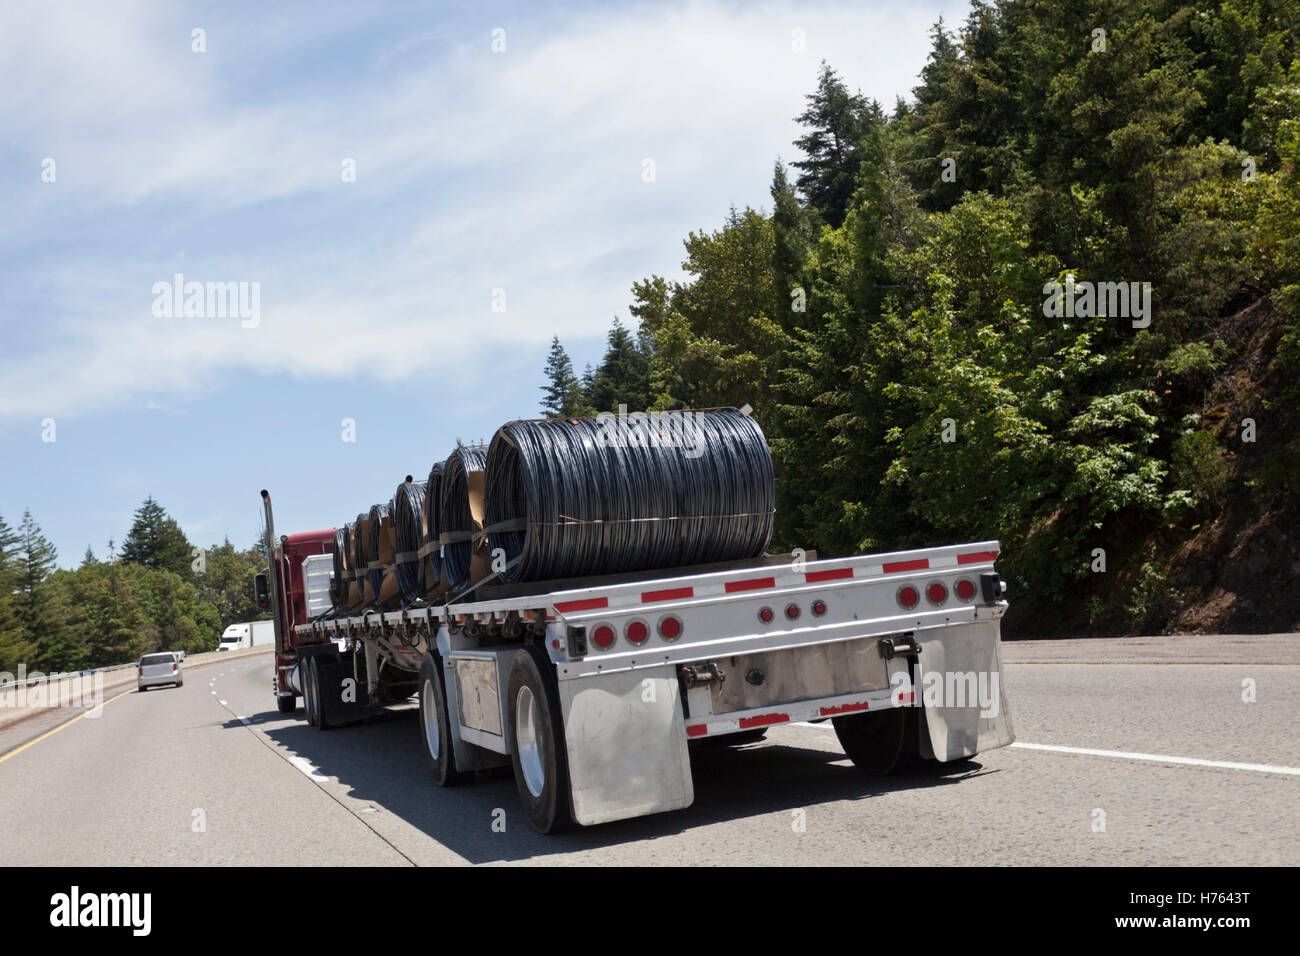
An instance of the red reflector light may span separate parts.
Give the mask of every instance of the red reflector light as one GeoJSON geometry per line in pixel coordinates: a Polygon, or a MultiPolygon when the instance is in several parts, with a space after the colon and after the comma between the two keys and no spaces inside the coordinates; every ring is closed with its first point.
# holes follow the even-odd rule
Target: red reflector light
{"type": "Polygon", "coordinates": [[[596,627],[592,633],[592,641],[597,648],[604,650],[612,646],[615,642],[616,635],[614,629],[605,623],[596,627]]]}
{"type": "Polygon", "coordinates": [[[948,594],[946,585],[939,581],[934,581],[927,585],[926,592],[927,600],[934,605],[941,605],[947,600],[948,594]]]}
{"type": "Polygon", "coordinates": [[[785,614],[788,619],[793,620],[797,619],[800,615],[800,609],[798,605],[794,603],[790,603],[785,608],[785,614]]]}
{"type": "Polygon", "coordinates": [[[627,639],[634,644],[639,645],[645,642],[648,637],[648,628],[644,622],[637,620],[633,620],[627,626],[625,632],[627,639]]]}
{"type": "Polygon", "coordinates": [[[898,590],[897,595],[897,600],[900,606],[905,610],[909,610],[917,606],[920,599],[920,595],[917,589],[911,585],[905,585],[898,590]]]}
{"type": "Polygon", "coordinates": [[[771,623],[774,618],[774,613],[771,607],[765,607],[760,608],[758,615],[759,619],[764,623],[771,623]]]}
{"type": "Polygon", "coordinates": [[[816,616],[821,616],[826,613],[827,607],[824,601],[819,599],[812,602],[811,609],[812,613],[816,616]]]}
{"type": "Polygon", "coordinates": [[[968,578],[962,578],[957,581],[954,586],[954,591],[959,598],[964,601],[968,601],[972,599],[976,592],[976,587],[973,581],[968,578]]]}
{"type": "Polygon", "coordinates": [[[666,640],[674,640],[680,636],[682,629],[682,625],[680,621],[677,617],[669,615],[660,619],[658,625],[658,629],[661,636],[666,640]]]}

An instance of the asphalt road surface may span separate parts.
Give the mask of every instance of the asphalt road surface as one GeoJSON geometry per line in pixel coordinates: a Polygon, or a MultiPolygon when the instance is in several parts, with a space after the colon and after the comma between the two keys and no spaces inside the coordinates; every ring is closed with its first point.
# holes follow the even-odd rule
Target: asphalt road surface
{"type": "Polygon", "coordinates": [[[1296,864],[1300,854],[1300,635],[1017,643],[1004,646],[1005,682],[1019,742],[965,764],[883,779],[861,776],[844,757],[830,724],[773,727],[763,743],[694,753],[695,803],[685,810],[544,837],[531,830],[506,770],[456,789],[440,790],[428,779],[413,708],[324,733],[276,713],[270,691],[271,659],[265,654],[187,671],[184,688],[126,692],[105,704],[102,715],[45,727],[31,739],[0,738],[0,831],[6,834],[0,866],[129,864],[441,865],[470,863],[855,865],[896,864],[1296,864]]]}

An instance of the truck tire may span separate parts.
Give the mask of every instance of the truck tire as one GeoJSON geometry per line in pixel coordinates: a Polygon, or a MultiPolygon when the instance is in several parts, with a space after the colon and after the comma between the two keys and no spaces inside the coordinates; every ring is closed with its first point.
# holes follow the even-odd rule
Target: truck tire
{"type": "Polygon", "coordinates": [[[570,791],[567,764],[567,755],[554,666],[538,645],[527,645],[514,656],[508,684],[508,716],[507,735],[517,790],[534,829],[543,834],[560,832],[571,825],[570,791]]]}
{"type": "Polygon", "coordinates": [[[304,684],[307,720],[310,725],[319,730],[327,729],[327,724],[324,717],[324,708],[322,704],[322,689],[320,679],[320,673],[315,655],[305,660],[306,674],[304,684]]]}
{"type": "Polygon", "coordinates": [[[292,714],[296,710],[297,700],[295,696],[291,695],[287,696],[277,696],[277,709],[280,714],[292,714]]]}
{"type": "Polygon", "coordinates": [[[314,725],[318,730],[327,730],[336,725],[330,720],[326,703],[327,697],[338,697],[341,692],[337,671],[333,668],[327,666],[320,655],[314,655],[310,658],[311,664],[311,679],[314,690],[316,721],[314,725]]]}
{"type": "Polygon", "coordinates": [[[891,708],[879,711],[859,713],[832,718],[833,726],[845,752],[857,768],[870,775],[884,775],[910,768],[919,760],[916,713],[913,708],[891,708]]]}
{"type": "Polygon", "coordinates": [[[464,780],[465,775],[457,769],[446,697],[443,670],[440,656],[434,653],[426,653],[422,660],[419,675],[419,699],[421,740],[434,782],[441,787],[455,786],[464,780]]]}

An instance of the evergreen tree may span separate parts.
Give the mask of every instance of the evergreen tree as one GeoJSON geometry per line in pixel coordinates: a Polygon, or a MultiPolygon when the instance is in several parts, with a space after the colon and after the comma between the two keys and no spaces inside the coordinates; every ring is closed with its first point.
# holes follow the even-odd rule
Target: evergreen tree
{"type": "Polygon", "coordinates": [[[180,527],[152,497],[148,497],[135,513],[133,524],[122,546],[121,559],[124,563],[136,564],[153,569],[168,570],[188,580],[191,574],[191,546],[180,527]]]}
{"type": "Polygon", "coordinates": [[[625,404],[630,411],[644,411],[650,405],[648,356],[643,352],[637,340],[616,318],[607,337],[607,350],[601,363],[592,376],[587,399],[597,412],[606,411],[617,412],[619,404],[625,404]]]}
{"type": "Polygon", "coordinates": [[[547,383],[542,388],[544,398],[541,407],[541,413],[548,418],[568,418],[578,414],[582,405],[580,384],[569,358],[560,343],[558,336],[553,336],[552,343],[544,371],[547,383]]]}
{"type": "Polygon", "coordinates": [[[29,633],[19,610],[18,596],[20,579],[20,547],[21,537],[0,515],[0,671],[15,674],[19,663],[30,662],[33,649],[28,637],[29,633]]]}
{"type": "Polygon", "coordinates": [[[839,76],[823,61],[817,90],[807,96],[808,107],[795,119],[809,131],[794,142],[808,158],[792,163],[801,172],[796,185],[811,204],[832,227],[838,227],[842,222],[854,190],[859,161],[857,149],[872,108],[861,94],[851,94],[839,76]]]}
{"type": "Polygon", "coordinates": [[[79,664],[78,635],[67,633],[59,626],[58,616],[45,586],[57,564],[57,552],[27,509],[18,530],[18,545],[16,609],[21,616],[22,623],[34,646],[36,664],[48,670],[66,669],[79,664]]]}
{"type": "Polygon", "coordinates": [[[83,557],[81,567],[97,564],[99,563],[90,545],[88,545],[83,557]]]}

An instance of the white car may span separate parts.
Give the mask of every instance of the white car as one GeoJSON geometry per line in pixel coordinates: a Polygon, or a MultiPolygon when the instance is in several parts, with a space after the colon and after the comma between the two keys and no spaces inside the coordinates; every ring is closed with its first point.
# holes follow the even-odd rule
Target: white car
{"type": "Polygon", "coordinates": [[[138,665],[137,688],[138,692],[142,692],[150,687],[167,684],[179,687],[184,685],[178,654],[174,652],[160,652],[142,656],[138,665]]]}

